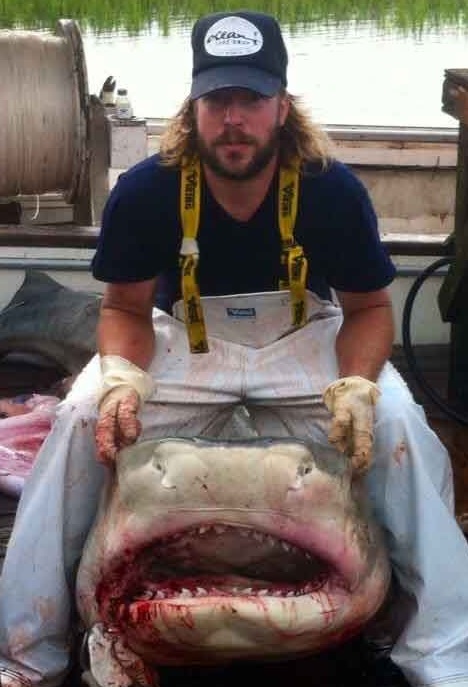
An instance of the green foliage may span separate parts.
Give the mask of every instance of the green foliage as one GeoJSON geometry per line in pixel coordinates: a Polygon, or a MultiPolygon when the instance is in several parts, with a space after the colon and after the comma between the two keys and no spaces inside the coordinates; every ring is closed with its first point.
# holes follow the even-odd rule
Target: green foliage
{"type": "Polygon", "coordinates": [[[465,0],[253,0],[113,0],[20,0],[0,0],[0,28],[52,29],[60,18],[76,19],[83,30],[89,29],[97,33],[115,31],[134,33],[145,32],[154,22],[167,35],[170,31],[170,27],[177,23],[191,24],[196,17],[211,11],[234,10],[240,7],[262,10],[275,15],[285,27],[295,30],[315,23],[337,25],[354,21],[372,22],[380,28],[417,34],[421,31],[450,25],[468,29],[468,5],[465,0]]]}

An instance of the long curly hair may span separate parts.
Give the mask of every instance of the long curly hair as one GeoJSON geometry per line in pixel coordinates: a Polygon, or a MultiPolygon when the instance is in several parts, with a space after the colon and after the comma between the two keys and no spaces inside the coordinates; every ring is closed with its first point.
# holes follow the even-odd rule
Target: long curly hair
{"type": "MultiPolygon", "coordinates": [[[[308,161],[319,162],[325,168],[333,156],[333,147],[331,139],[321,126],[315,123],[301,103],[299,98],[283,91],[289,101],[289,109],[286,121],[280,132],[279,155],[280,164],[287,167],[297,160],[302,164],[308,161]]],[[[187,98],[177,113],[169,122],[160,139],[160,146],[161,160],[164,165],[171,167],[181,167],[183,157],[193,159],[197,153],[196,128],[195,123],[194,104],[191,99],[187,98]]]]}

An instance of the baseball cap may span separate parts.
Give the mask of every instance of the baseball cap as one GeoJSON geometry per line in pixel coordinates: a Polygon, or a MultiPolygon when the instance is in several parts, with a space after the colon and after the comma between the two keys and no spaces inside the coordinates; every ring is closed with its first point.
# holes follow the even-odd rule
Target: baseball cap
{"type": "Polygon", "coordinates": [[[193,54],[192,85],[190,95],[191,99],[196,99],[213,91],[231,87],[247,88],[267,97],[272,96],[287,85],[287,69],[288,57],[279,24],[275,18],[267,14],[247,10],[235,12],[220,12],[206,15],[198,19],[193,26],[191,39],[193,54]]]}

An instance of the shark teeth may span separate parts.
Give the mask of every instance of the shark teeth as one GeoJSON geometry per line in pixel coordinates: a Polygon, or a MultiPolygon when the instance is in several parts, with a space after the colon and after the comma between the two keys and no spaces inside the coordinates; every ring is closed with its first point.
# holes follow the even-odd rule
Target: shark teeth
{"type": "MultiPolygon", "coordinates": [[[[317,584],[306,583],[302,586],[291,589],[278,589],[278,587],[270,588],[253,589],[252,587],[241,587],[237,585],[232,587],[225,586],[218,588],[213,586],[209,588],[204,588],[199,586],[192,588],[182,587],[179,589],[167,589],[161,588],[153,590],[147,589],[135,596],[130,603],[140,602],[173,600],[194,599],[208,597],[223,597],[262,598],[266,597],[285,598],[293,598],[318,592],[317,584]]],[[[329,582],[324,579],[321,589],[329,582]]]]}
{"type": "MultiPolygon", "coordinates": [[[[295,545],[283,540],[278,539],[271,534],[250,527],[216,524],[204,524],[188,530],[171,534],[163,538],[158,541],[158,547],[162,549],[169,547],[184,547],[188,541],[202,540],[214,535],[219,537],[236,530],[237,536],[250,540],[259,544],[280,547],[287,553],[291,553],[299,550],[295,545]]],[[[301,554],[310,560],[314,557],[307,551],[301,551],[301,554]]]]}

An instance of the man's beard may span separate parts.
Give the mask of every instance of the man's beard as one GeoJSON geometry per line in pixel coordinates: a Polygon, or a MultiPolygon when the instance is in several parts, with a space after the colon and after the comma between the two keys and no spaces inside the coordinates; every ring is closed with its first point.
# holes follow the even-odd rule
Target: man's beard
{"type": "Polygon", "coordinates": [[[228,168],[216,155],[216,151],[217,145],[225,143],[240,143],[255,144],[256,140],[254,138],[237,133],[232,133],[226,132],[213,142],[212,147],[208,148],[203,140],[197,135],[197,146],[200,160],[217,175],[226,179],[240,181],[250,180],[266,167],[278,151],[279,145],[281,127],[276,125],[265,144],[261,147],[256,148],[253,157],[246,167],[239,170],[228,168]]]}

